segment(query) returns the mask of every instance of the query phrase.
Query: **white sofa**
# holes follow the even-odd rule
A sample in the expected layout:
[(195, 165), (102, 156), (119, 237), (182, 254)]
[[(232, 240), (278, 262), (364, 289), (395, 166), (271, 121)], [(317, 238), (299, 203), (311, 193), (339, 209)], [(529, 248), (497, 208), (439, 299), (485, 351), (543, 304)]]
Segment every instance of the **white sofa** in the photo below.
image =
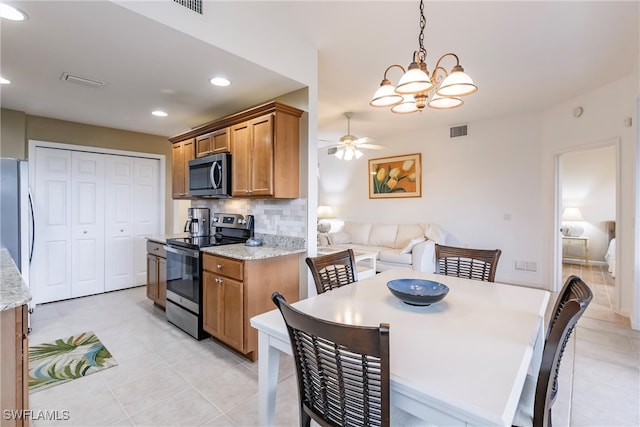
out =
[(430, 272), (435, 272), (435, 243), (446, 244), (447, 234), (438, 224), (388, 224), (353, 222), (346, 221), (341, 229), (327, 233), (319, 233), (318, 238), (318, 245), (376, 253), (376, 268), (378, 272), (394, 268), (406, 268), (419, 271)]

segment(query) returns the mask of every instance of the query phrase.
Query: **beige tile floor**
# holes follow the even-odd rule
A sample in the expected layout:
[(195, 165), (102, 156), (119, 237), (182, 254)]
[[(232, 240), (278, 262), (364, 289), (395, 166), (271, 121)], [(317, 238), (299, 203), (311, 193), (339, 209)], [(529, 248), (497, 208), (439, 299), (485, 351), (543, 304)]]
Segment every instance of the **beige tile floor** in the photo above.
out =
[[(94, 331), (116, 358), (119, 366), (30, 395), (30, 407), (35, 411), (69, 410), (70, 419), (64, 421), (33, 421), (32, 426), (62, 425), (67, 426), (258, 426), (257, 405), (257, 363), (248, 362), (212, 340), (196, 341), (165, 321), (163, 311), (154, 307), (146, 297), (144, 287), (38, 306), (31, 318), (33, 331), (29, 336), (30, 344), (46, 342), (88, 330)], [(555, 426), (640, 426), (639, 401), (640, 333), (629, 328), (627, 319), (613, 315), (604, 303), (608, 300), (606, 282), (590, 278), (594, 284), (597, 303), (592, 305), (578, 325), (572, 347), (567, 350), (561, 372), (561, 395), (554, 408)], [(282, 357), (277, 402), (277, 425), (294, 426), (298, 424), (294, 368), (290, 357)]]

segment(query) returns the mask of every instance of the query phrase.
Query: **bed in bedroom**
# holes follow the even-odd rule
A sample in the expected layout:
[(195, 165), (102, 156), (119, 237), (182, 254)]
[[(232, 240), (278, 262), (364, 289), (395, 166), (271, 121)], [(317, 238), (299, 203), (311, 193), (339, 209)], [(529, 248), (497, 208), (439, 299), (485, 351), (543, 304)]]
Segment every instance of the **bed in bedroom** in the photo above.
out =
[(605, 256), (605, 260), (608, 265), (608, 271), (615, 277), (616, 250), (615, 225), (615, 221), (607, 221), (607, 232), (609, 240), (609, 244)]

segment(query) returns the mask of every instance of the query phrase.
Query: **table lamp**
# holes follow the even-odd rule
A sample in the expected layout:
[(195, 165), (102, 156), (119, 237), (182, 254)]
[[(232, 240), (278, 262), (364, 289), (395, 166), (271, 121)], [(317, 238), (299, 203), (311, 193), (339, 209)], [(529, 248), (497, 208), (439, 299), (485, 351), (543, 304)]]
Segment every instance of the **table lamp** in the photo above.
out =
[[(562, 234), (568, 237), (578, 237), (582, 235), (584, 231), (584, 227), (579, 223), (585, 221), (579, 209), (575, 207), (569, 207), (564, 209), (562, 216), (563, 225), (562, 230)], [(567, 223), (565, 226), (565, 222)]]
[(317, 215), (318, 220), (317, 227), (317, 231), (322, 233), (326, 233), (330, 231), (331, 227), (331, 223), (327, 219), (335, 217), (332, 208), (329, 206), (322, 205), (318, 206)]

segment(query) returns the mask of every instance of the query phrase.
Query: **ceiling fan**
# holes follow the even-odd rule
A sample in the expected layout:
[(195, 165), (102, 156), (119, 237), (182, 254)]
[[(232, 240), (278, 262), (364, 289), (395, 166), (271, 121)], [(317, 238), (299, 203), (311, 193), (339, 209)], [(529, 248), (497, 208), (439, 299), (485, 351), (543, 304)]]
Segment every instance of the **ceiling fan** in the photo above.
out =
[(350, 129), (350, 120), (353, 114), (350, 112), (345, 112), (344, 115), (348, 120), (347, 134), (341, 137), (338, 143), (332, 146), (328, 146), (329, 150), (337, 149), (333, 154), (340, 159), (349, 160), (355, 157), (356, 159), (360, 158), (363, 154), (359, 149), (361, 148), (368, 149), (382, 149), (386, 147), (369, 143), (374, 140), (369, 137), (365, 137), (359, 138), (351, 134)]

